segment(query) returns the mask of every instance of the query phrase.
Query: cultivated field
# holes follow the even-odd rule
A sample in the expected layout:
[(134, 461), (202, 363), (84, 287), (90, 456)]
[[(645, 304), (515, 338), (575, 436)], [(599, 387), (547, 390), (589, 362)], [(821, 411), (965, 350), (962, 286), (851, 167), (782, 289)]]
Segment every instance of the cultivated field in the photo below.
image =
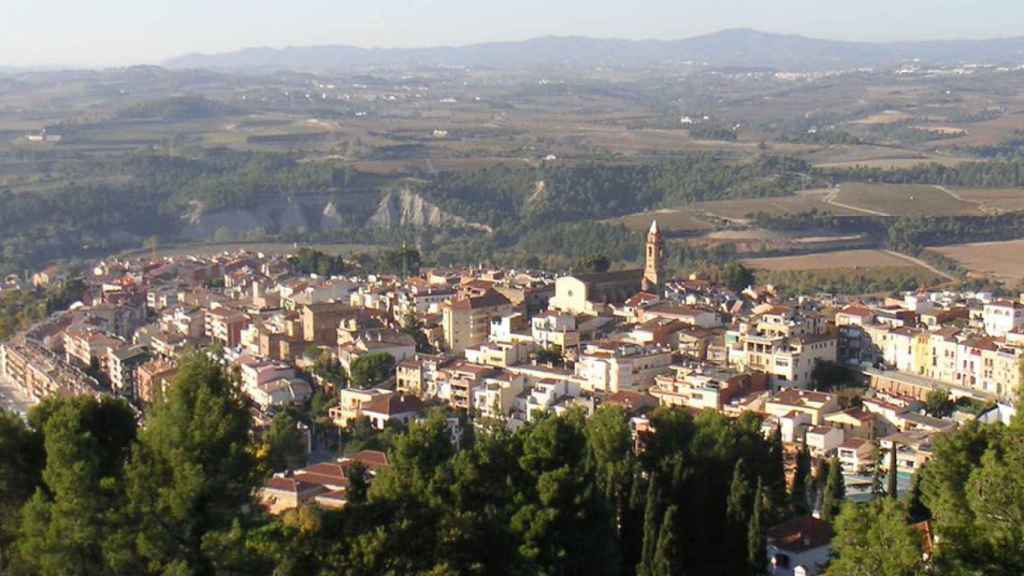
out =
[(652, 221), (656, 219), (661, 230), (668, 233), (702, 232), (710, 230), (714, 227), (705, 220), (700, 219), (692, 209), (664, 209), (634, 214), (611, 220), (605, 221), (611, 223), (621, 223), (631, 230), (645, 233), (649, 228)]
[(1024, 210), (1024, 188), (957, 188), (952, 191), (965, 200), (980, 204), (984, 211), (996, 213), (1012, 211)]
[(841, 185), (837, 194), (831, 199), (833, 204), (838, 204), (848, 208), (857, 208), (880, 215), (901, 216), (977, 215), (982, 213), (978, 204), (959, 199), (948, 191), (940, 187), (921, 185), (903, 185), (848, 183)]
[(905, 112), (896, 110), (887, 110), (882, 112), (875, 114), (853, 122), (853, 124), (876, 125), (880, 125), (904, 122), (913, 118), (913, 116)]
[(694, 204), (692, 208), (695, 212), (707, 213), (717, 217), (729, 220), (747, 220), (750, 215), (760, 212), (776, 216), (784, 214), (805, 212), (815, 208), (820, 212), (828, 212), (839, 216), (860, 215), (860, 212), (830, 205), (824, 202), (829, 192), (825, 190), (809, 190), (797, 194), (793, 196), (704, 202)]
[(971, 160), (966, 158), (947, 156), (924, 156), (920, 157), (903, 157), (883, 158), (849, 161), (831, 161), (816, 163), (814, 167), (825, 169), (846, 169), (860, 167), (887, 169), (902, 169), (935, 163), (947, 166), (955, 166)]
[(973, 274), (994, 277), (1000, 280), (1014, 282), (1024, 279), (1024, 240), (1011, 240), (1013, 241), (989, 242), (930, 248), (932, 250), (957, 261)]
[(843, 269), (896, 268), (922, 268), (911, 261), (879, 250), (848, 250), (795, 256), (749, 259), (742, 262), (747, 266), (754, 269), (776, 271), (806, 270)]

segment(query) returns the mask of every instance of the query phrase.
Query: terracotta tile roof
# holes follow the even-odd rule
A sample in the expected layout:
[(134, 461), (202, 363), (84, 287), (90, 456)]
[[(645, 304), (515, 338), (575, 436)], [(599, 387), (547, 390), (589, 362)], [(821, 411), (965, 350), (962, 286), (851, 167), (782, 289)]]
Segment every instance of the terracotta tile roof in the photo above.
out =
[(322, 486), (326, 488), (335, 489), (347, 485), (348, 481), (344, 475), (340, 476), (306, 472), (301, 470), (295, 473), (294, 479), (300, 482), (312, 485)]
[(383, 414), (388, 416), (407, 413), (419, 413), (423, 408), (423, 403), (419, 398), (413, 395), (399, 394), (389, 394), (389, 395), (378, 397), (362, 405), (362, 412), (371, 412), (377, 414)]
[(282, 492), (287, 492), (297, 494), (308, 491), (317, 487), (317, 484), (306, 482), (297, 478), (273, 477), (264, 485), (265, 488)]
[(461, 310), (470, 310), (508, 305), (511, 305), (511, 301), (503, 295), (495, 291), (490, 291), (480, 296), (461, 299), (452, 302), (451, 308)]
[(868, 440), (862, 438), (858, 438), (849, 438), (839, 445), (839, 448), (853, 449), (856, 450), (860, 448), (864, 445), (868, 443)]
[(379, 470), (390, 466), (390, 462), (386, 453), (380, 451), (368, 450), (363, 450), (349, 456), (351, 461), (357, 461), (366, 465), (370, 470), (375, 472)]
[(768, 543), (782, 550), (797, 553), (829, 545), (835, 533), (829, 523), (810, 516), (796, 518), (768, 529), (766, 535)]
[(845, 315), (851, 316), (855, 316), (863, 318), (871, 316), (875, 314), (869, 309), (865, 307), (861, 306), (854, 305), (850, 305), (843, 308), (840, 312)]

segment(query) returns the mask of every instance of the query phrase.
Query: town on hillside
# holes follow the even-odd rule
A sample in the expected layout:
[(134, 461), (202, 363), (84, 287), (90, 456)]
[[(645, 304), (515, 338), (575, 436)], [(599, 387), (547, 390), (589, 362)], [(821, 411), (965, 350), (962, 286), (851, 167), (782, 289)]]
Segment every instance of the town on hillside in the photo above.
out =
[[(899, 494), (911, 490), (911, 477), (933, 457), (934, 439), (972, 421), (1010, 421), (1021, 387), (1021, 357), (1024, 353), (1024, 301), (995, 298), (991, 293), (919, 292), (856, 299), (819, 293), (790, 298), (772, 286), (735, 286), (698, 274), (676, 279), (666, 273), (663, 236), (655, 221), (647, 234), (643, 268), (596, 271), (558, 276), (539, 271), (474, 268), (408, 270), (407, 275), (316, 274), (293, 255), (234, 252), (215, 256), (109, 257), (77, 277), (50, 267), (31, 278), (39, 288), (74, 281), (83, 284), (81, 298), (0, 344), (0, 372), (6, 405), (23, 409), (50, 396), (109, 395), (127, 399), (141, 421), (167, 390), (184, 356), (199, 350), (219, 361), (247, 398), (259, 430), (268, 430), (279, 413), (299, 412), (309, 417), (292, 420), (304, 440), (259, 490), (259, 500), (273, 515), (305, 505), (343, 509), (348, 501), (355, 466), (369, 483), (389, 462), (389, 454), (374, 439), (434, 414), (443, 413), (455, 446), (476, 430), (501, 427), (514, 431), (546, 415), (578, 410), (590, 415), (606, 404), (626, 410), (636, 451), (642, 452), (654, 426), (649, 414), (660, 405), (695, 413), (711, 410), (734, 418), (757, 414), (765, 437), (779, 436), (785, 447), (787, 474), (792, 478), (801, 466), (818, 474), (838, 461), (848, 499), (870, 500), (881, 477), (892, 477)], [(767, 552), (776, 574), (814, 575), (829, 558), (833, 529), (820, 517), (821, 501), (810, 504), (808, 514), (767, 529)], [(16, 276), (2, 290), (18, 289)]]

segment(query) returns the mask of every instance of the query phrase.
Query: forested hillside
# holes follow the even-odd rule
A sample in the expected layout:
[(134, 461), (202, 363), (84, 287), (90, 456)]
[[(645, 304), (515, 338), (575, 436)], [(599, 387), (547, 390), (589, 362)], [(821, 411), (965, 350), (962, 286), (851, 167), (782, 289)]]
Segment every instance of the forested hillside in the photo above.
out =
[(1022, 478), (1024, 420), (1010, 426), (969, 424), (961, 431), (941, 436), (909, 495), (868, 504), (845, 504), (837, 459), (812, 474), (805, 453), (790, 489), (785, 480), (781, 437), (763, 438), (759, 417), (749, 412), (735, 421), (717, 413), (659, 409), (651, 415), (652, 433), (641, 435), (637, 452), (625, 411), (605, 406), (588, 419), (579, 411), (541, 418), (512, 434), (500, 426), (465, 433), (456, 447), (444, 417), (438, 413), (406, 430), (387, 430), (377, 439), (388, 452), (391, 466), (378, 475), (366, 493), (351, 486), (348, 505), (340, 511), (301, 508), (273, 518), (254, 503), (255, 490), (271, 474), (276, 435), (253, 440), (251, 415), (236, 386), (211, 359), (201, 355), (187, 359), (165, 398), (157, 402), (141, 429), (123, 401), (87, 397), (50, 399), (32, 411), (27, 424), (13, 414), (0, 415), (0, 572), (18, 576), (54, 576), (108, 574), (300, 575), (606, 575), (610, 576), (757, 575), (766, 574), (765, 530), (779, 521), (805, 514), (816, 502), (837, 530), (832, 576), (868, 573), (912, 576), (923, 573), (922, 538), (906, 522), (932, 519), (937, 545), (928, 558), (939, 574), (1017, 575), (1024, 567)]

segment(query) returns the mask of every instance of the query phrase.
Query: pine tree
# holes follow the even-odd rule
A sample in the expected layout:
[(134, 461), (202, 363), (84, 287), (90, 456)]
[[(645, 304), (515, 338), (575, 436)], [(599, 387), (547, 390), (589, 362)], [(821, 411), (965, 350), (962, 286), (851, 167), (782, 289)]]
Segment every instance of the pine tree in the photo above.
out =
[(842, 502), (845, 498), (845, 485), (843, 476), (841, 466), (837, 458), (833, 457), (830, 462), (828, 475), (822, 501), (821, 518), (826, 521), (831, 522), (838, 514), (842, 506)]
[(764, 496), (762, 483), (759, 479), (751, 509), (747, 535), (747, 560), (750, 568), (749, 573), (754, 576), (762, 576), (767, 574), (766, 539), (762, 516)]
[(658, 539), (658, 526), (661, 520), (660, 515), (660, 494), (658, 489), (656, 476), (653, 472), (649, 478), (645, 505), (641, 559), (636, 571), (638, 576), (652, 576), (653, 563)]
[(167, 393), (151, 410), (126, 470), (128, 508), (140, 520), (136, 540), (144, 560), (153, 572), (211, 574), (221, 559), (221, 553), (212, 546), (218, 535), (230, 531), (236, 513), (248, 504), (258, 480), (255, 459), (249, 447), (251, 416), (239, 390), (216, 362), (205, 355), (197, 353), (185, 359)]
[(683, 574), (683, 564), (679, 548), (680, 539), (677, 534), (678, 514), (678, 507), (671, 504), (665, 511), (651, 570), (650, 576), (679, 576)]
[(887, 482), (887, 493), (890, 499), (898, 499), (898, 476), (897, 453), (897, 446), (894, 441), (889, 456), (889, 466)]
[(796, 465), (792, 490), (790, 496), (790, 502), (793, 514), (798, 515), (803, 515), (807, 514), (807, 479), (810, 473), (811, 464), (809, 451), (805, 442), (797, 454)]

